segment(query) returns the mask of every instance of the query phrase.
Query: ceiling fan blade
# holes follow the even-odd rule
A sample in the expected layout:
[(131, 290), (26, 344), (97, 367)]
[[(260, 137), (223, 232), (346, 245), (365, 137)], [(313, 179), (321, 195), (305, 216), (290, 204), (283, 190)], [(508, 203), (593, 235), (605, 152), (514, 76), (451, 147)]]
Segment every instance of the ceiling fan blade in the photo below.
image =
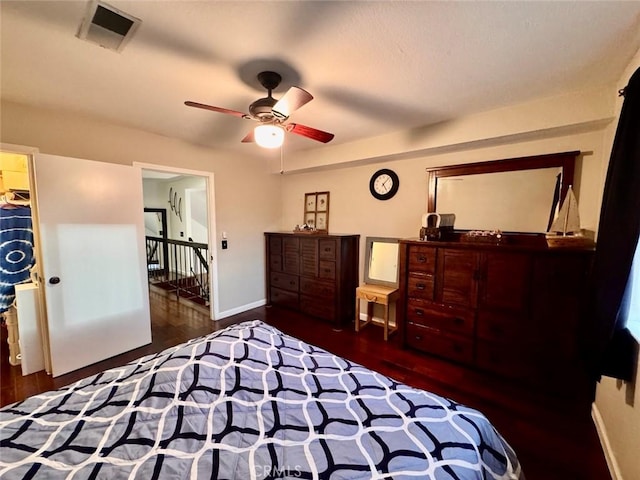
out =
[(294, 123), (290, 123), (285, 126), (286, 131), (292, 133), (300, 135), (323, 143), (327, 143), (334, 138), (334, 134), (303, 125)]
[(195, 102), (189, 101), (184, 101), (185, 105), (189, 106), (217, 112), (231, 115), (242, 118), (252, 118), (246, 114), (241, 112), (220, 107), (212, 106)]
[(313, 99), (312, 95), (306, 91), (298, 87), (292, 86), (285, 94), (272, 108), (273, 115), (281, 120), (283, 120), (287, 118), (295, 111)]
[(255, 140), (254, 129), (251, 129), (247, 134), (241, 141), (243, 143), (250, 143), (255, 142)]

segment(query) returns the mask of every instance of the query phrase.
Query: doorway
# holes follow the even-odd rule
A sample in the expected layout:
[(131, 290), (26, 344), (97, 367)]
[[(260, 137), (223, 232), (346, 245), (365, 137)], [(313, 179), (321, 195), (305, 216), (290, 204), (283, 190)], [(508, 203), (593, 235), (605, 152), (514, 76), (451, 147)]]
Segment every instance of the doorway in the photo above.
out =
[[(0, 246), (0, 291), (2, 298), (0, 302), (0, 317), (6, 330), (10, 365), (21, 365), (22, 374), (27, 375), (45, 369), (50, 372), (48, 349), (48, 338), (46, 352), (43, 340), (43, 317), (44, 294), (40, 282), (36, 265), (40, 265), (39, 237), (37, 211), (33, 198), (33, 160), (34, 148), (3, 144), (0, 150), (0, 215), (3, 220), (0, 224), (0, 235), (3, 239)], [(20, 314), (20, 334), (18, 334), (18, 310)]]
[[(177, 301), (188, 301), (208, 308), (210, 318), (215, 320), (219, 315), (215, 237), (214, 178), (213, 173), (148, 164), (134, 163), (134, 167), (140, 168), (143, 190), (145, 216), (149, 216), (150, 230), (156, 228), (155, 232), (150, 231), (146, 234), (149, 280), (154, 289), (161, 288), (173, 295)], [(154, 237), (151, 233), (163, 233)], [(166, 223), (162, 225), (163, 215)]]

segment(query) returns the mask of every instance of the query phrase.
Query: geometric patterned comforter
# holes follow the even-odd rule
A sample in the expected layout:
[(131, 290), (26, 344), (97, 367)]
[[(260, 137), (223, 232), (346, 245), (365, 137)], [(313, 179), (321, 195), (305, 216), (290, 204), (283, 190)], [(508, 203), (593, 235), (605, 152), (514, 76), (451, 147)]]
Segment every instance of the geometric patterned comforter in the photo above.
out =
[(0, 410), (0, 479), (185, 479), (189, 478), (252, 479), (280, 478), (333, 479), (516, 479), (521, 476), (519, 463), (511, 448), (481, 413), (436, 395), (410, 387), (288, 335), (258, 320), (238, 324), (80, 381), (69, 386), (29, 398)]

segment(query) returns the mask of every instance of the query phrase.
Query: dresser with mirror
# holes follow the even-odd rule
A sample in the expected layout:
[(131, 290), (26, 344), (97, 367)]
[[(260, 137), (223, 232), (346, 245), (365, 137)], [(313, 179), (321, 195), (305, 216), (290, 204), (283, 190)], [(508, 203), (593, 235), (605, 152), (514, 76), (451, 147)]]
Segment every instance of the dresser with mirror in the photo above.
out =
[[(493, 221), (497, 223), (465, 223), (466, 229), (451, 230), (441, 241), (400, 240), (398, 319), (403, 343), (407, 347), (501, 377), (559, 391), (567, 391), (567, 386), (587, 383), (582, 351), (589, 328), (581, 311), (595, 245), (555, 248), (548, 247), (544, 234), (553, 210), (554, 192), (566, 192), (573, 181), (573, 170), (578, 151), (560, 154), (441, 168), (429, 173), (429, 210), (440, 212), (440, 203), (453, 208), (437, 190), (445, 184), (455, 183), (456, 196), (464, 200), (480, 195), (478, 185), (495, 185), (491, 182), (470, 182), (468, 192), (461, 193), (467, 175), (520, 172), (526, 169), (551, 169), (551, 175), (541, 175), (548, 186), (527, 188), (525, 183), (504, 190), (548, 190), (544, 196), (549, 201), (537, 215), (538, 224), (514, 233), (490, 215), (473, 214), (472, 209), (483, 202), (471, 202), (442, 213), (456, 213), (464, 208), (471, 213), (464, 218)], [(489, 229), (503, 230), (502, 236), (473, 239), (468, 236), (468, 229)]]

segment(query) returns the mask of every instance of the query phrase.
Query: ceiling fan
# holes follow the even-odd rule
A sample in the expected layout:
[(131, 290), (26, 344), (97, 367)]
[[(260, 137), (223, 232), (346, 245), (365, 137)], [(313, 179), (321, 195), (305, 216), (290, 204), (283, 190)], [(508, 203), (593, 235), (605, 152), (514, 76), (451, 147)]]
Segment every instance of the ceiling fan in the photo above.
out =
[(255, 142), (262, 146), (268, 148), (274, 148), (282, 145), (285, 131), (312, 139), (326, 144), (334, 138), (334, 134), (297, 123), (287, 122), (292, 113), (313, 99), (313, 96), (306, 91), (293, 85), (281, 99), (277, 100), (272, 97), (272, 92), (280, 83), (282, 79), (280, 74), (270, 71), (264, 71), (257, 75), (258, 81), (268, 92), (267, 97), (261, 98), (253, 102), (249, 107), (249, 114), (237, 111), (190, 101), (185, 101), (185, 105), (231, 115), (241, 118), (254, 120), (261, 123), (242, 139), (242, 143)]

